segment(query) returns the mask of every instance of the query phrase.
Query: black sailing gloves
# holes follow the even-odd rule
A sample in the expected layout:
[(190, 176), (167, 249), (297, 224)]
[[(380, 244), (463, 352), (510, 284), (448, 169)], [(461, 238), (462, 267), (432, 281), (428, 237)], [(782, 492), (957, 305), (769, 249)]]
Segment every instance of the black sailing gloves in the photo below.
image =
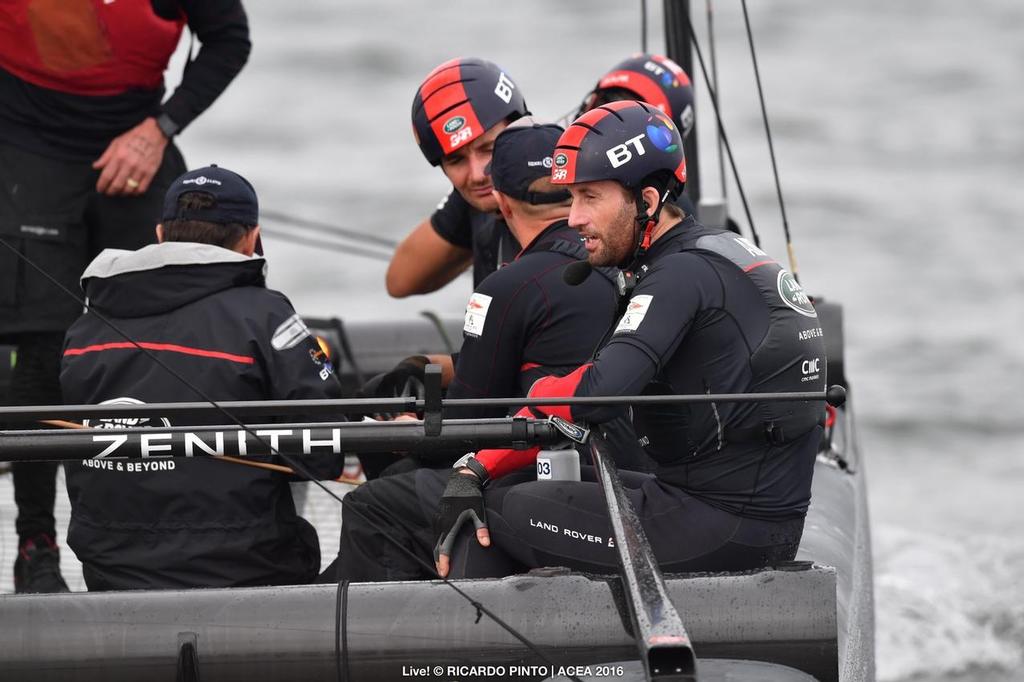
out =
[(434, 528), (437, 541), (434, 550), (434, 555), (436, 570), (441, 577), (446, 577), (449, 571), (449, 557), (458, 534), (466, 521), (471, 519), (475, 525), (477, 539), (482, 546), (486, 547), (490, 545), (490, 541), (482, 492), (483, 481), (474, 473), (462, 473), (458, 470), (453, 470), (450, 476), (434, 519)]

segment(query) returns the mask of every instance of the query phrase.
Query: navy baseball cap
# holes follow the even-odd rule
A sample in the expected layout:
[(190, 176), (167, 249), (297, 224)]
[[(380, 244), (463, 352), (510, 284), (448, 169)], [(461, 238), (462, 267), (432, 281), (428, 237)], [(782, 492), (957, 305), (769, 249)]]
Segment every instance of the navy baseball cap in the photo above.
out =
[[(236, 223), (248, 226), (258, 225), (258, 200), (252, 184), (238, 174), (214, 165), (187, 172), (174, 180), (166, 193), (161, 217), (162, 221), (175, 220), (194, 220), (222, 224)], [(178, 203), (181, 196), (189, 192), (201, 192), (211, 195), (215, 202), (213, 206), (201, 209), (180, 209)]]
[(529, 187), (537, 178), (550, 177), (554, 148), (564, 130), (559, 125), (549, 124), (517, 125), (513, 124), (502, 131), (495, 140), (492, 159), (485, 170), (491, 175), (493, 188), (511, 197), (533, 204), (559, 203), (570, 198), (569, 192), (565, 190), (550, 192), (530, 192)]

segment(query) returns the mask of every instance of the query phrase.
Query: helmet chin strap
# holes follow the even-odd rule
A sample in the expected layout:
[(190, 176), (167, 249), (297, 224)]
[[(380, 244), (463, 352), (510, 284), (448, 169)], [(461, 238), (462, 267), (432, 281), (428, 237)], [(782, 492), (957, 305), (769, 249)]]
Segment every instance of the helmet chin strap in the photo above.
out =
[(647, 214), (648, 205), (642, 194), (642, 188), (636, 188), (634, 192), (634, 199), (637, 210), (633, 223), (633, 230), (635, 246), (626, 266), (620, 263), (620, 270), (617, 283), (618, 292), (621, 298), (629, 297), (636, 284), (636, 271), (640, 260), (650, 247), (653, 231), (658, 222), (660, 212), (668, 192), (661, 199), (652, 216)]
[(668, 187), (660, 197), (654, 212), (650, 216), (646, 213), (649, 206), (643, 196), (642, 188), (634, 189), (634, 198), (637, 210), (637, 214), (634, 220), (634, 240), (636, 245), (629, 259), (629, 264), (626, 269), (633, 271), (639, 260), (645, 255), (651, 244), (654, 229), (660, 220), (660, 214), (663, 207), (668, 198), (671, 187)]

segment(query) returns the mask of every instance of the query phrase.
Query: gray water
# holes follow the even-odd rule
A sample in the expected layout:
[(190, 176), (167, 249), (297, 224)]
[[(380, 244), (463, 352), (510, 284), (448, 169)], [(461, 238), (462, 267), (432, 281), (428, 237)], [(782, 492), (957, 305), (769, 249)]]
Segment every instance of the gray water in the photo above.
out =
[[(1024, 376), (1024, 268), (1020, 263), (1022, 207), (1018, 187), (1024, 155), (1024, 4), (1014, 0), (810, 2), (780, 0), (750, 4), (790, 222), (805, 288), (846, 305), (847, 373), (854, 387), (869, 478), (876, 572), (878, 674), (881, 680), (1015, 680), (1024, 661), (1024, 538), (1018, 524), (1024, 469), (1024, 399), (1018, 387)], [(316, 0), (299, 3), (247, 0), (255, 47), (251, 62), (221, 100), (181, 136), (181, 145), (192, 166), (215, 162), (240, 171), (255, 183), (264, 207), (399, 238), (427, 214), (447, 188), (441, 174), (424, 162), (410, 135), (409, 106), (421, 78), (437, 63), (459, 54), (491, 58), (516, 78), (535, 114), (554, 118), (574, 107), (603, 70), (639, 48), (639, 3), (611, 0), (563, 1), (521, 0), (507, 9), (485, 2), (412, 3)], [(383, 291), (384, 263), (266, 239), (273, 286), (286, 292), (301, 312), (363, 319), (412, 315), (423, 309), (459, 315), (471, 286), (465, 277), (434, 296), (393, 302)], [(740, 10), (736, 0), (718, 0), (715, 4), (724, 118), (764, 246), (781, 258), (785, 252)], [(708, 105), (699, 106), (705, 194), (720, 194)], [(655, 6), (651, 48), (664, 48)], [(742, 213), (732, 184), (733, 215)]]

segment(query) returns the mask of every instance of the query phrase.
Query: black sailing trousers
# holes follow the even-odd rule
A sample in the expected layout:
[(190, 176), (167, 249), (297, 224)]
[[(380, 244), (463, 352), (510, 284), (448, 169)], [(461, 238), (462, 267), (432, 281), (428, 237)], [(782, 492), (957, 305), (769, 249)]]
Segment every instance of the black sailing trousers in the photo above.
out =
[[(159, 219), (163, 196), (172, 181), (186, 169), (182, 156), (173, 142), (166, 147), (162, 163), (145, 195), (129, 197), (112, 197), (96, 193), (95, 186), (99, 173), (91, 168), (90, 162), (53, 159), (0, 142), (0, 237), (75, 294), (82, 295), (78, 279), (88, 263), (104, 248), (136, 249), (155, 241), (154, 229)], [(65, 331), (82, 312), (82, 305), (4, 247), (0, 246), (0, 340), (17, 346), (17, 361), (13, 370), (8, 402), (18, 405), (62, 403), (59, 382), (60, 358)], [(42, 533), (56, 537), (54, 515), (56, 463), (13, 463), (12, 470), (18, 515), (15, 527), (23, 540)], [(21, 429), (39, 425), (19, 425)]]
[[(500, 478), (484, 491), (492, 546), (486, 549), (478, 546), (468, 524), (452, 555), (452, 577), (493, 577), (545, 566), (564, 566), (583, 571), (606, 573), (617, 571), (618, 563), (604, 499), (592, 467), (583, 466), (582, 481), (537, 481), (532, 468)], [(648, 474), (620, 470), (620, 476), (663, 570), (670, 572), (747, 570), (794, 559), (802, 533), (803, 516), (778, 522), (744, 518), (712, 507), (683, 491)], [(337, 579), (356, 581), (414, 580), (436, 577), (409, 554), (413, 554), (432, 568), (434, 539), (431, 523), (451, 470), (423, 470), (373, 480), (345, 496)]]

